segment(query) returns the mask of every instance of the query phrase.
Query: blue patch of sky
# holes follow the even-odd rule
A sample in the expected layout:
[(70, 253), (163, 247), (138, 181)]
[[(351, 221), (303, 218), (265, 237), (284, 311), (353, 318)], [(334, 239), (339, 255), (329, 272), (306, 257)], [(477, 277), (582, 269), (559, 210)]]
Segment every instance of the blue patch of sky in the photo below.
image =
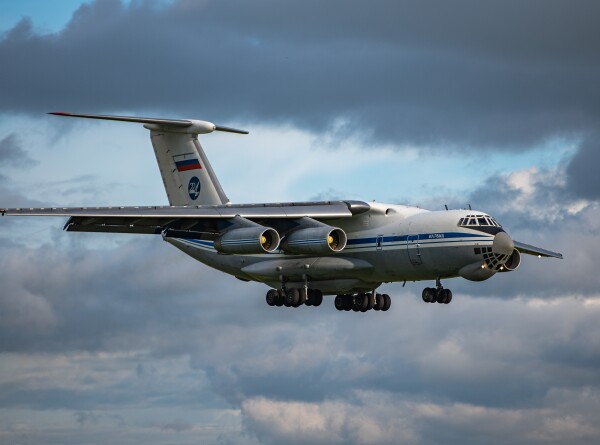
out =
[[(491, 153), (487, 150), (477, 153), (457, 153), (453, 152), (429, 154), (408, 149), (389, 153), (385, 156), (374, 156), (374, 159), (348, 169), (338, 169), (332, 168), (329, 174), (323, 175), (321, 171), (303, 176), (296, 184), (292, 184), (294, 199), (306, 199), (312, 196), (320, 196), (326, 189), (335, 195), (330, 198), (342, 198), (372, 200), (384, 202), (418, 205), (421, 201), (434, 196), (446, 197), (450, 196), (467, 197), (473, 189), (479, 188), (489, 176), (506, 174), (535, 167), (539, 169), (555, 169), (574, 152), (578, 141), (564, 140), (551, 140), (531, 150), (518, 152), (496, 151)], [(345, 156), (342, 150), (339, 156)]]
[(36, 31), (44, 33), (60, 31), (68, 22), (81, 4), (86, 3), (81, 0), (64, 0), (58, 1), (36, 0), (18, 0), (14, 1), (2, 1), (0, 20), (0, 30), (6, 31), (14, 27), (23, 18), (28, 17), (32, 20)]
[[(84, 3), (91, 3), (91, 0), (86, 1), (78, 0), (62, 0), (58, 1), (38, 0), (11, 0), (7, 1), (2, 1), (0, 8), (0, 33), (10, 30), (21, 20), (26, 17), (30, 18), (33, 23), (35, 31), (43, 34), (59, 32), (70, 20), (74, 12)], [(171, 0), (155, 0), (155, 4), (166, 4), (171, 3)], [(132, 0), (120, 0), (124, 4), (130, 4)]]

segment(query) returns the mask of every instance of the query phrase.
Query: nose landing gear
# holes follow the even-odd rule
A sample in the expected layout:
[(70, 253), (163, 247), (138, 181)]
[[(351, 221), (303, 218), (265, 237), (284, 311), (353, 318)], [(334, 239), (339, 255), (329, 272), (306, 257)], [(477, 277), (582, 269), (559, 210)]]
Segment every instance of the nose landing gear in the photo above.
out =
[(444, 289), (439, 278), (436, 278), (436, 288), (425, 288), (422, 293), (422, 298), (425, 303), (432, 303), (449, 304), (452, 300), (452, 292), (448, 289)]

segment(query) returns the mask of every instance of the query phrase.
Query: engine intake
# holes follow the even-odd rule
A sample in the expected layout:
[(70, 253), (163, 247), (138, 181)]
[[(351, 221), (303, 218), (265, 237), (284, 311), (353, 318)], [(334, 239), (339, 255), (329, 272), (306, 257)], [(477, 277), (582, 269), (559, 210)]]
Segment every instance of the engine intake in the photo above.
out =
[(230, 254), (257, 254), (273, 252), (279, 247), (280, 239), (278, 232), (275, 229), (260, 226), (256, 227), (246, 227), (231, 229), (218, 236), (213, 245), (217, 251)]
[(329, 254), (342, 251), (345, 247), (347, 242), (347, 236), (342, 229), (324, 225), (323, 226), (303, 228), (297, 229), (287, 235), (283, 240), (280, 247), (287, 253), (300, 254)]
[(502, 272), (508, 272), (516, 270), (519, 266), (521, 262), (521, 257), (520, 252), (516, 249), (514, 249), (512, 253), (506, 262), (505, 262), (500, 270)]

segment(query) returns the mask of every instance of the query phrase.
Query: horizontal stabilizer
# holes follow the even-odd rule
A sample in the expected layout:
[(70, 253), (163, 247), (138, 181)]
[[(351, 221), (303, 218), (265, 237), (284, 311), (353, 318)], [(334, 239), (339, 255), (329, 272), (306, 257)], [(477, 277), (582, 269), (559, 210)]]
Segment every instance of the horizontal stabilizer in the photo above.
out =
[(563, 259), (563, 254), (555, 252), (540, 248), (527, 244), (516, 241), (514, 241), (515, 248), (520, 252), (526, 254), (542, 257), (549, 257)]
[(213, 131), (218, 131), (242, 134), (248, 134), (249, 132), (228, 127), (216, 125), (210, 122), (193, 120), (169, 119), (137, 117), (106, 115), (80, 114), (61, 112), (51, 112), (47, 114), (60, 116), (86, 118), (93, 119), (117, 121), (128, 122), (179, 128), (188, 128), (201, 123), (199, 133), (209, 133)]

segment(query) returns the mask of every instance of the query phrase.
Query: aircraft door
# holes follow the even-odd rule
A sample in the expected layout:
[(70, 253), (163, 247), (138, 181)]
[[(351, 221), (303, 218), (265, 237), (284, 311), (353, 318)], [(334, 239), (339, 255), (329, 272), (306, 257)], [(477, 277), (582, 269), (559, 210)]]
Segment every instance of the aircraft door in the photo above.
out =
[(419, 241), (419, 234), (415, 235), (407, 235), (407, 250), (410, 262), (415, 266), (424, 264), (422, 262), (421, 251)]

